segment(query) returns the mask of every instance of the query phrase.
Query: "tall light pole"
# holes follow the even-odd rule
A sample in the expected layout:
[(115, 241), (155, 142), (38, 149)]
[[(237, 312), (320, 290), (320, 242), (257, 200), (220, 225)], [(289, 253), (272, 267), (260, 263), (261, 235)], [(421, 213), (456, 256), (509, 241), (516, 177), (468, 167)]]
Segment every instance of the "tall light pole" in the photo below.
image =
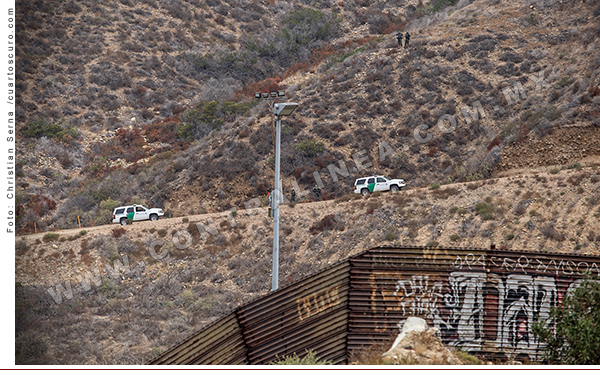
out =
[(291, 115), (298, 105), (297, 103), (276, 103), (273, 107), (274, 112), (273, 112), (276, 117), (276, 137), (275, 141), (276, 145), (275, 162), (275, 183), (271, 201), (274, 220), (273, 251), (272, 290), (278, 290), (279, 262), (279, 209), (280, 201), (282, 196), (280, 182), (280, 159), (281, 137), (281, 117)]

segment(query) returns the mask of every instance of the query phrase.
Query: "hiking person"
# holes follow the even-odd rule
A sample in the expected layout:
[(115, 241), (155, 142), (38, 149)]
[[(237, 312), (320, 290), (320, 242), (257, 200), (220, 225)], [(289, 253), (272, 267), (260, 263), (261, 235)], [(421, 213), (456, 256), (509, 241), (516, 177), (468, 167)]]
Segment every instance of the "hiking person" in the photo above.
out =
[(405, 35), (405, 40), (404, 47), (407, 48), (408, 48), (409, 43), (410, 39), (410, 35), (408, 31), (407, 31)]
[(317, 186), (319, 185), (315, 185), (315, 187), (313, 189), (313, 193), (314, 193), (317, 200), (321, 200), (321, 189)]
[(396, 36), (397, 40), (399, 46), (402, 47), (402, 42), (403, 34), (400, 32), (398, 32)]
[(292, 189), (291, 194), (291, 202), (294, 203), (295, 203), (296, 199), (296, 194), (295, 189)]

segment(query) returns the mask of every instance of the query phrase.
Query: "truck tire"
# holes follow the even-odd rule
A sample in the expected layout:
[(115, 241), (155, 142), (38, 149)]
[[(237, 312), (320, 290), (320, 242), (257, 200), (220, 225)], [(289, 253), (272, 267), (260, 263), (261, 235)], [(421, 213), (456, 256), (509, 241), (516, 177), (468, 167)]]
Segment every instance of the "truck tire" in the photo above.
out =
[(150, 220), (153, 221), (157, 221), (159, 218), (157, 214), (151, 214), (150, 216)]
[(396, 185), (392, 185), (390, 188), (391, 191), (394, 192), (398, 192), (400, 190), (398, 186)]
[(124, 217), (120, 219), (120, 224), (123, 226), (127, 225), (127, 218)]
[(369, 190), (365, 188), (364, 187), (361, 191), (361, 195), (364, 196), (368, 195), (369, 194)]

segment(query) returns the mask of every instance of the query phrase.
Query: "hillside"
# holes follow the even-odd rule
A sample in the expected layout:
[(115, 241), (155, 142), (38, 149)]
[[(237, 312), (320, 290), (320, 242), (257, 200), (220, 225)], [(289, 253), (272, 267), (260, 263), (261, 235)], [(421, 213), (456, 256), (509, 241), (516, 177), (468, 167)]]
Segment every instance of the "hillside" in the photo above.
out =
[[(281, 283), (289, 283), (368, 248), (385, 244), (472, 247), (505, 246), (510, 249), (597, 254), (600, 249), (600, 100), (599, 1), (500, 2), (496, 0), (372, 1), (314, 2), (312, 9), (297, 1), (188, 0), (184, 1), (16, 1), (19, 29), (17, 114), (19, 122), (17, 184), (18, 225), (17, 252), (17, 364), (128, 364), (144, 362), (224, 312), (270, 290), (272, 222), (266, 215), (267, 196), (274, 180), (271, 114), (266, 102), (254, 100), (254, 91), (286, 90), (285, 100), (301, 103), (295, 113), (283, 120), (282, 173), (284, 192), (308, 190), (297, 205), (282, 207)], [(165, 208), (167, 219), (124, 227), (108, 225), (114, 207), (130, 202)], [(374, 194), (365, 198), (350, 194), (355, 178), (378, 173), (407, 180), (407, 189), (397, 194)], [(58, 302), (47, 290), (71, 284), (73, 295)], [(411, 32), (410, 48), (397, 47), (396, 31)], [(324, 202), (314, 202), (309, 189), (322, 182)], [(107, 270), (128, 260), (131, 267), (126, 273)], [(173, 234), (190, 240), (190, 246), (174, 246)]]
[[(271, 286), (272, 221), (263, 207), (234, 214), (208, 214), (138, 223), (123, 228), (118, 225), (96, 227), (81, 235), (79, 229), (59, 232), (54, 237), (42, 234), (17, 238), (17, 333), (18, 363), (71, 364), (124, 364), (141, 363), (173, 345), (204, 324), (239, 305), (268, 292)], [(280, 285), (283, 286), (369, 248), (383, 245), (472, 247), (487, 248), (492, 244), (510, 249), (577, 254), (599, 254), (600, 247), (600, 167), (536, 173), (477, 182), (452, 184), (435, 189), (425, 188), (396, 193), (375, 194), (366, 198), (356, 195), (335, 200), (282, 206), (281, 219)], [(71, 286), (71, 298), (58, 290)]]
[[(302, 189), (315, 185), (315, 171), (323, 179), (325, 198), (342, 196), (361, 173), (352, 156), (359, 151), (373, 163), (369, 171), (407, 179), (412, 188), (438, 182), (478, 180), (515, 168), (593, 163), (598, 154), (598, 79), (594, 74), (600, 65), (596, 46), (598, 1), (530, 4), (490, 1), (462, 2), (444, 9), (446, 3), (368, 2), (319, 3), (319, 9), (302, 8), (298, 4), (209, 1), (178, 2), (177, 8), (167, 2), (101, 2), (18, 4), (23, 38), (19, 54), (20, 94), (17, 110), (21, 126), (19, 145), (18, 224), (22, 233), (39, 229), (75, 227), (78, 217), (88, 226), (108, 223), (114, 205), (139, 202), (164, 207), (173, 216), (243, 208), (246, 201), (268, 193), (273, 177), (273, 148), (269, 110), (265, 103), (252, 99), (257, 90), (286, 89), (286, 99), (302, 103), (298, 111), (284, 122), (282, 173), (287, 190), (295, 179)], [(394, 32), (398, 29), (412, 31), (411, 48), (398, 48)], [(334, 183), (327, 166), (339, 167), (341, 160), (349, 171), (340, 177), (342, 184)], [(382, 160), (376, 156), (383, 144), (395, 152)]]

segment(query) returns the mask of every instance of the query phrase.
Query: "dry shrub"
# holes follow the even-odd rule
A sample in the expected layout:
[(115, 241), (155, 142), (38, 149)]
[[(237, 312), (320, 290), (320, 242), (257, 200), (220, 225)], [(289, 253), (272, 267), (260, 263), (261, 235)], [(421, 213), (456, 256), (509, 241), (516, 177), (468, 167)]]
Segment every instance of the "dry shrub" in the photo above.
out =
[(567, 180), (570, 183), (574, 186), (579, 186), (584, 178), (588, 175), (586, 174), (588, 173), (582, 172), (569, 177)]
[(380, 207), (379, 203), (376, 201), (372, 201), (368, 203), (366, 207), (366, 211), (365, 214), (368, 215), (373, 214), (374, 210)]
[(412, 198), (403, 194), (396, 194), (392, 199), (393, 201), (397, 206), (401, 208), (407, 205), (412, 202)]
[(587, 202), (590, 207), (593, 207), (599, 204), (600, 202), (600, 193), (596, 193), (598, 194), (593, 195), (588, 198)]
[(587, 239), (591, 242), (600, 242), (600, 234), (595, 233), (594, 231), (590, 231), (588, 234)]
[(555, 228), (553, 223), (548, 224), (542, 228), (541, 232), (548, 238), (559, 242), (566, 240), (567, 236), (566, 234), (559, 231)]
[(312, 235), (315, 235), (319, 233), (327, 230), (331, 230), (336, 229), (334, 230), (344, 231), (344, 225), (343, 221), (338, 218), (335, 214), (330, 214), (323, 217), (320, 221), (316, 221), (310, 228), (309, 230)]
[(229, 230), (231, 227), (230, 223), (226, 218), (219, 223), (219, 227), (223, 230)]
[(431, 193), (434, 197), (442, 199), (447, 199), (451, 196), (453, 196), (459, 194), (459, 192), (457, 188), (453, 187), (447, 187), (449, 188), (441, 189), (436, 189), (431, 191)]
[(114, 238), (118, 238), (122, 236), (122, 235), (126, 233), (126, 231), (125, 229), (121, 227), (117, 227), (112, 230), (112, 234)]
[(199, 223), (195, 222), (190, 222), (187, 227), (187, 231), (192, 237), (194, 241), (198, 241), (201, 237), (202, 234), (200, 232), (197, 224)]
[(395, 333), (387, 338), (377, 342), (373, 342), (349, 353), (349, 363), (355, 365), (380, 365), (385, 364), (381, 355), (391, 348), (396, 338)]

